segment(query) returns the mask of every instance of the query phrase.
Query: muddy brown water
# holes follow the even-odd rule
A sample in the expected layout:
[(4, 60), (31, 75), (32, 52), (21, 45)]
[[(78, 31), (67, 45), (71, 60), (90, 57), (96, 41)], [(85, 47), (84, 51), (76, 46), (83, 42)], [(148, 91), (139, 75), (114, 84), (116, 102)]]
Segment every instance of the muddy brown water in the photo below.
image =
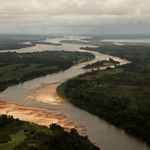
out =
[[(104, 150), (150, 150), (150, 147), (149, 147), (144, 143), (129, 135), (122, 130), (99, 118), (89, 113), (74, 106), (68, 102), (58, 104), (52, 103), (47, 104), (47, 103), (36, 101), (32, 101), (27, 98), (28, 94), (33, 90), (43, 85), (44, 84), (48, 84), (59, 83), (67, 80), (73, 77), (77, 76), (86, 72), (87, 71), (81, 68), (84, 66), (90, 63), (96, 62), (97, 60), (101, 60), (111, 58), (120, 61), (121, 64), (125, 64), (129, 62), (128, 61), (120, 59), (120, 58), (110, 56), (98, 53), (99, 52), (89, 52), (95, 54), (96, 58), (90, 62), (83, 63), (72, 67), (64, 71), (38, 78), (25, 82), (22, 84), (15, 85), (8, 88), (4, 91), (0, 93), (0, 99), (4, 99), (8, 101), (8, 102), (12, 102), (18, 104), (40, 108), (44, 108), (49, 110), (53, 110), (56, 114), (61, 114), (65, 115), (68, 119), (73, 121), (74, 122), (81, 124), (87, 128), (88, 130), (86, 134), (87, 134), (90, 140), (100, 145), (101, 149)], [(44, 45), (37, 45), (33, 47), (24, 48), (16, 51), (21, 52), (29, 52), (49, 50), (50, 51), (55, 50), (78, 51), (83, 51), (79, 48), (86, 45), (72, 44), (66, 44), (64, 42), (62, 46)], [(63, 38), (47, 39), (46, 41), (54, 42), (58, 43), (60, 40), (69, 39), (65, 37)], [(76, 40), (77, 39), (83, 38), (81, 37), (75, 37)], [(71, 39), (74, 39), (72, 36)]]

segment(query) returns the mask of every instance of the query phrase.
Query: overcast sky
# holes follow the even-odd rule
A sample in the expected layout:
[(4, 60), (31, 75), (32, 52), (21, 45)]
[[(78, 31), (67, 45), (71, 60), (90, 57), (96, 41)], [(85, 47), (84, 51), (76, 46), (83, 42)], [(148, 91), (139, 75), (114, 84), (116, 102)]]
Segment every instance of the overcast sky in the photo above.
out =
[(134, 34), (150, 34), (150, 0), (0, 0), (0, 33), (44, 33), (56, 34), (60, 33), (60, 34), (64, 33), (69, 34), (73, 33), (76, 34), (129, 34), (127, 33)]

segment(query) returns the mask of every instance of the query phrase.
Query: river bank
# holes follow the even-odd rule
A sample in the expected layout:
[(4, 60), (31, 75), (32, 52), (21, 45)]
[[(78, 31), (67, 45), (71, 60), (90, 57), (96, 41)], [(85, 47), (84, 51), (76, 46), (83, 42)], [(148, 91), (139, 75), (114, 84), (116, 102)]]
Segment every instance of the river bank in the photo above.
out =
[(56, 115), (55, 110), (49, 110), (30, 107), (24, 106), (25, 105), (20, 105), (12, 103), (10, 103), (4, 100), (0, 100), (0, 115), (4, 114), (10, 116), (14, 116), (12, 117), (17, 118), (21, 120), (30, 122), (41, 125), (48, 126), (53, 123), (59, 124), (61, 126), (67, 131), (70, 131), (70, 129), (74, 128), (78, 130), (80, 134), (84, 135), (85, 134), (87, 130), (86, 127), (82, 126), (83, 125), (77, 124), (75, 123), (70, 120), (66, 119), (68, 118), (62, 114), (57, 114)]
[(55, 73), (66, 70), (67, 69), (74, 65), (92, 60), (96, 57), (95, 56), (89, 53), (74, 52), (58, 51), (54, 51), (48, 52), (50, 51), (46, 51), (42, 52), (22, 53), (10, 52), (0, 53), (0, 91), (4, 90), (8, 87), (17, 84), (22, 83), (29, 80), (50, 74)]
[[(62, 72), (57, 73), (34, 79), (35, 80), (28, 81), (22, 84), (16, 85), (8, 88), (0, 94), (0, 98), (2, 99), (6, 99), (9, 103), (16, 103), (20, 105), (23, 105), (38, 108), (36, 109), (41, 109), (56, 110), (55, 113), (58, 114), (62, 114), (66, 116), (68, 120), (71, 120), (76, 123), (86, 127), (87, 130), (86, 133), (91, 141), (92, 141), (99, 144), (103, 150), (127, 150), (125, 149), (131, 150), (136, 149), (149, 150), (149, 147), (143, 143), (130, 136), (114, 126), (99, 118), (95, 116), (72, 105), (66, 101), (63, 103), (58, 104), (49, 102), (47, 103), (42, 102), (42, 100), (35, 101), (35, 100), (31, 101), (28, 97), (28, 95), (31, 95), (31, 91), (33, 91), (37, 89), (39, 90), (38, 93), (40, 93), (40, 89), (44, 90), (44, 85), (42, 88), (38, 88), (40, 87), (44, 84), (46, 85), (46, 89), (49, 90), (47, 86), (51, 84), (63, 82), (69, 79), (85, 73), (86, 71), (83, 67), (88, 64), (92, 64), (92, 63), (103, 60), (109, 60), (107, 59), (112, 58), (115, 60), (120, 61), (121, 66), (122, 65), (130, 62), (126, 61), (117, 57), (115, 57), (108, 55), (102, 54), (94, 51), (90, 52), (91, 51), (86, 51), (91, 53), (96, 56), (94, 60), (89, 62), (77, 65), (74, 66)], [(50, 51), (55, 50), (59, 51), (63, 49), (67, 51), (80, 51), (85, 52), (85, 50), (81, 50), (80, 47), (83, 47), (83, 45), (71, 44), (62, 44), (64, 45), (58, 47), (55, 46), (37, 45), (37, 49), (34, 47), (29, 48), (20, 50), (20, 53), (24, 52), (43, 51), (46, 49)], [(63, 41), (61, 40), (65, 38), (59, 38), (55, 39), (50, 39), (46, 41), (56, 42)]]

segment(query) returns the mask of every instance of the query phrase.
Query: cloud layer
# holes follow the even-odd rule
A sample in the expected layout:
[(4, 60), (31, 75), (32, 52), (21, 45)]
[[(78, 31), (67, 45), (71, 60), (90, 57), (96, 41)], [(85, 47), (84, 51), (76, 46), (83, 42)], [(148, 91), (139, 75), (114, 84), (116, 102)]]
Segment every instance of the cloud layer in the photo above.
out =
[[(126, 32), (131, 30), (132, 26), (136, 27), (134, 32), (139, 32), (139, 29), (141, 33), (146, 33), (150, 24), (150, 10), (149, 8), (150, 4), (150, 0), (4, 0), (0, 0), (0, 32), (21, 32), (22, 30), (25, 32), (54, 33), (54, 28), (59, 33), (68, 32), (73, 33), (75, 28), (78, 32), (85, 30), (84, 32), (93, 32), (94, 27), (101, 32), (101, 29), (106, 30), (104, 27), (108, 27), (112, 28), (113, 26), (112, 32), (119, 27), (125, 27), (129, 29), (128, 31), (126, 28)], [(143, 26), (145, 29), (143, 30)]]

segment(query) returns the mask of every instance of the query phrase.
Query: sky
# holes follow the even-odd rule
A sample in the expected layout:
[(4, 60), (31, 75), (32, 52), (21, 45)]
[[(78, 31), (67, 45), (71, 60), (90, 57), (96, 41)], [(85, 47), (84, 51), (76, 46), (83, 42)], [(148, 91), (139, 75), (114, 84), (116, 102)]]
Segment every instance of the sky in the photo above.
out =
[(100, 35), (102, 34), (106, 35), (111, 34), (150, 34), (150, 0), (0, 0), (0, 33), (27, 33), (56, 34), (96, 34)]

